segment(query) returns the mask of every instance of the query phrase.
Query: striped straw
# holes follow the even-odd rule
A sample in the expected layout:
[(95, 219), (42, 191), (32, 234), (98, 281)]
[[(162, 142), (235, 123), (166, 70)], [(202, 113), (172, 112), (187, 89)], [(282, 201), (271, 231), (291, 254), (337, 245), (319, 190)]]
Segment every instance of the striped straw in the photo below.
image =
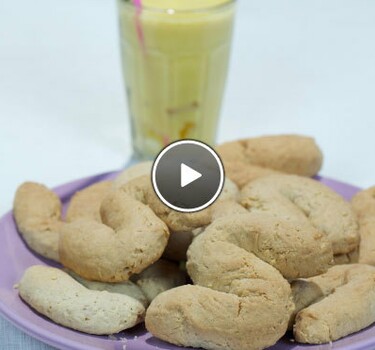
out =
[(136, 8), (136, 15), (135, 22), (138, 39), (143, 50), (145, 49), (144, 38), (143, 30), (142, 25), (140, 18), (142, 10), (142, 0), (134, 0), (134, 4)]

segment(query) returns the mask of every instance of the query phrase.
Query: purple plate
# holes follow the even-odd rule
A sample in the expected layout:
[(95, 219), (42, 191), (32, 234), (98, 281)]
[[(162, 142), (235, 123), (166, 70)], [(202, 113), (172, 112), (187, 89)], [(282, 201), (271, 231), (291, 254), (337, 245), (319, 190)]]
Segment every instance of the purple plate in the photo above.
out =
[[(102, 349), (121, 350), (182, 349), (176, 346), (170, 345), (155, 338), (145, 330), (143, 326), (138, 326), (133, 329), (110, 337), (104, 336), (94, 336), (71, 330), (58, 325), (28, 307), (19, 297), (17, 291), (13, 287), (19, 280), (27, 267), (38, 264), (51, 265), (57, 265), (35, 254), (28, 249), (18, 233), (11, 212), (9, 212), (0, 220), (0, 311), (2, 315), (19, 328), (30, 335), (46, 343), (61, 349)], [(299, 345), (290, 340), (293, 335), (287, 335), (274, 346), (272, 350), (292, 350), (365, 349), (375, 349), (375, 325), (331, 344), (317, 346)], [(65, 205), (76, 191), (98, 181), (112, 179), (116, 176), (117, 172), (113, 172), (75, 181), (55, 188), (56, 192), (60, 197)], [(353, 186), (318, 176), (318, 180), (327, 185), (349, 200), (359, 189)]]

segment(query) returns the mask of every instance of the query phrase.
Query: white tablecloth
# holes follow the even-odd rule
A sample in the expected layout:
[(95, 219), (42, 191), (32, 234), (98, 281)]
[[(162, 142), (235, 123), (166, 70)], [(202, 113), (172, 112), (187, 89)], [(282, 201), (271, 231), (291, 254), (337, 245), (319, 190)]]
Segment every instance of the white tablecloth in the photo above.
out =
[[(34, 180), (53, 186), (81, 177), (122, 167), (130, 155), (130, 135), (120, 70), (115, 2), (103, 0), (2, 0), (0, 7), (0, 213), (10, 210), (15, 188), (25, 180)], [(365, 187), (375, 183), (375, 105), (374, 101), (375, 81), (375, 2), (371, 0), (239, 0), (230, 73), (219, 132), (219, 141), (254, 135), (274, 133), (302, 133), (315, 136), (326, 156), (322, 174)], [(42, 349), (46, 347), (15, 329), (0, 318), (0, 349)]]
[(0, 318), (0, 348), (6, 350), (48, 350), (53, 348), (47, 345), (46, 345), (22, 332), (12, 325), (10, 324), (2, 318)]

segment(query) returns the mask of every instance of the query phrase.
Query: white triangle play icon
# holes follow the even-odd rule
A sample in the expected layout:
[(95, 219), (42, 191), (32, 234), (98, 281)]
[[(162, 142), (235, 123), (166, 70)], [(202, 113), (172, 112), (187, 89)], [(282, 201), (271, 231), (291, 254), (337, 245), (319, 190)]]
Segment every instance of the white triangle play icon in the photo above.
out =
[(200, 173), (188, 166), (183, 163), (181, 163), (181, 167), (180, 184), (181, 188), (182, 188), (188, 185), (203, 176), (202, 175), (201, 173)]

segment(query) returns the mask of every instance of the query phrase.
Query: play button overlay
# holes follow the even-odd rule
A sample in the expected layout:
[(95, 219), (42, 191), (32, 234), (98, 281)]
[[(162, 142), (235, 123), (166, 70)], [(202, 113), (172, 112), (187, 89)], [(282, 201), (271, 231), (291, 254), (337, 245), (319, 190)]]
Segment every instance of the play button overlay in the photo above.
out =
[(195, 212), (205, 209), (215, 201), (221, 193), (224, 182), (224, 173), (223, 166), (220, 159), (213, 149), (201, 142), (194, 140), (182, 140), (171, 144), (162, 150), (154, 162), (152, 170), (152, 183), (155, 191), (161, 201), (170, 208), (182, 212)]
[(183, 163), (181, 165), (181, 173), (180, 177), (181, 181), (181, 187), (184, 187), (188, 185), (198, 179), (203, 175), (190, 167)]

